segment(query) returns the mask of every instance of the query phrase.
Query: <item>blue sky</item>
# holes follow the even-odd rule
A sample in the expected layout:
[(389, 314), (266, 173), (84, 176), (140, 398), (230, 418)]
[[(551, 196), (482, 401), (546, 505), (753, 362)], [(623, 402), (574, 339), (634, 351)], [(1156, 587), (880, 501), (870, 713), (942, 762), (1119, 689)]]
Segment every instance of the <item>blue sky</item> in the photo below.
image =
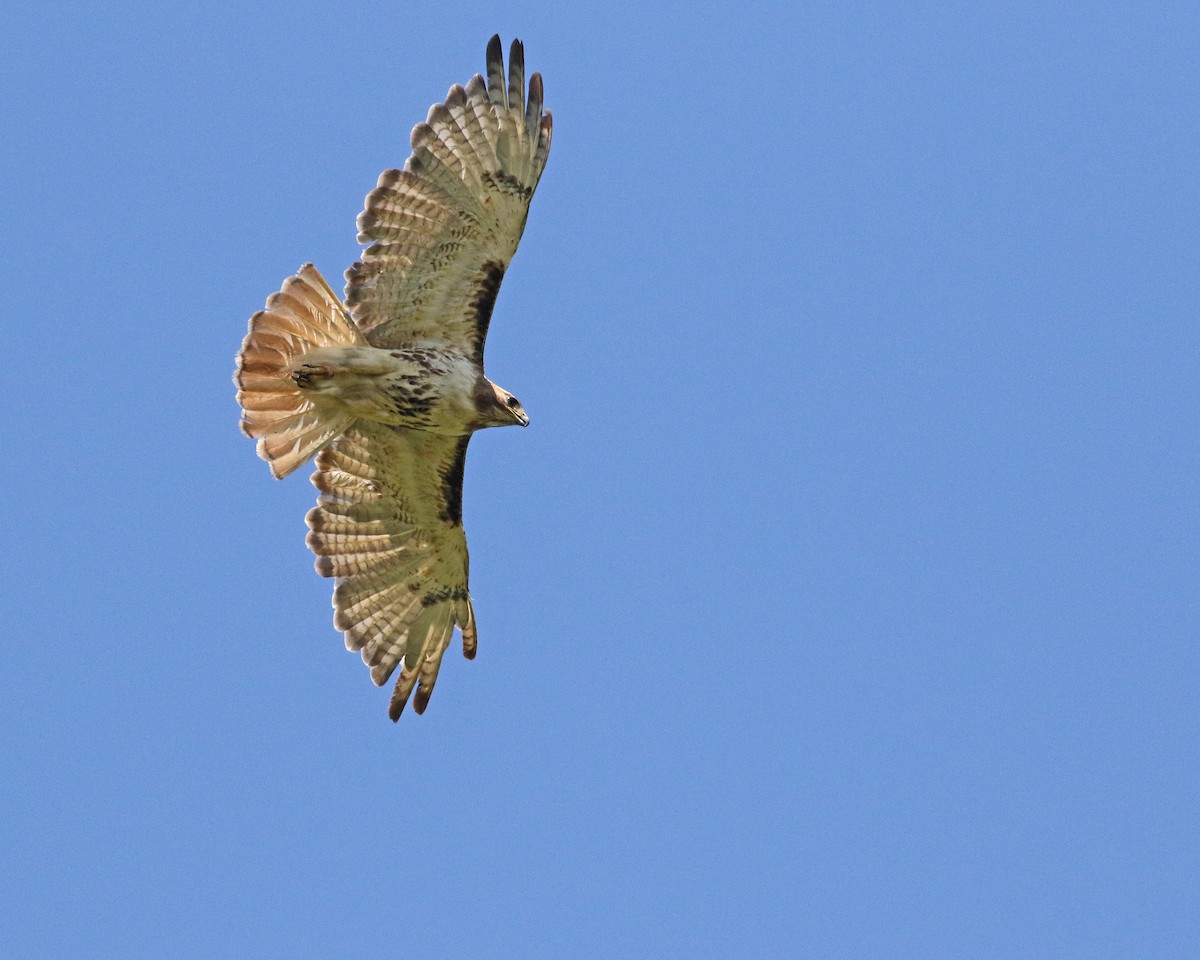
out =
[[(0, 203), (6, 309), (5, 634), (0, 686), (0, 937), (12, 957), (680, 957), (1161, 958), (1196, 956), (1198, 844), (1198, 362), (1197, 16), (1191, 4), (1041, 3), (460, 5), (39, 3), (0, 34)], [(522, 398), (534, 425), (478, 436), (468, 456), (464, 510), (481, 642), (476, 662), (449, 656), (427, 715), (387, 722), (386, 698), (330, 625), (329, 584), (312, 573), (302, 517), (316, 497), (303, 472), (276, 483), (239, 430), (229, 374), (249, 314), (308, 259), (334, 281), (357, 256), (353, 220), (380, 170), (404, 162), (410, 128), (449, 87), (480, 69), (490, 34), (522, 38), (556, 118), (554, 150), (491, 326), (488, 374)]]

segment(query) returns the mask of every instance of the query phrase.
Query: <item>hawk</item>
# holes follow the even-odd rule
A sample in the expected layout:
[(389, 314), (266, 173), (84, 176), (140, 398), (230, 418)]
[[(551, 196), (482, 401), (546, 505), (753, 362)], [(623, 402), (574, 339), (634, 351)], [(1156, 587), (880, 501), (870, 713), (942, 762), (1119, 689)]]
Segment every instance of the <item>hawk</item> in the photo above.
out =
[(306, 517), (317, 573), (334, 579), (334, 622), (349, 650), (360, 651), (376, 685), (383, 685), (400, 667), (388, 712), (397, 721), (411, 696), (417, 714), (425, 710), (456, 625), (468, 660), (476, 656), (477, 632), (468, 583), (468, 554), (461, 513), (464, 460), (474, 430), (530, 422), (519, 400), (484, 375), (484, 347), (494, 303), (506, 269), (517, 248), (551, 144), (552, 116), (543, 109), (543, 83), (538, 72), (525, 79), (523, 45), (513, 41), (506, 74), (500, 38), (493, 35), (486, 49), (486, 74), (452, 88), (411, 133), (412, 153), (403, 168), (384, 171), (357, 221), (362, 258), (347, 270), (344, 304), (312, 264), (304, 264), (251, 318), (234, 373), (244, 429), (277, 479), (288, 475), (315, 455), (317, 504)]

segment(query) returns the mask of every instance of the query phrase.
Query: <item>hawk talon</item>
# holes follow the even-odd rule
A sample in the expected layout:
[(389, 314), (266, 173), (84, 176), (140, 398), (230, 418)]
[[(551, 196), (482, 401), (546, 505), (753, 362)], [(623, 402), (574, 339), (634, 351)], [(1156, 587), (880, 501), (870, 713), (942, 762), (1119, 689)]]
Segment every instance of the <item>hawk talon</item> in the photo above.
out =
[(326, 379), (332, 376), (328, 368), (320, 365), (304, 363), (291, 371), (290, 377), (297, 386), (303, 388), (312, 386), (315, 379)]

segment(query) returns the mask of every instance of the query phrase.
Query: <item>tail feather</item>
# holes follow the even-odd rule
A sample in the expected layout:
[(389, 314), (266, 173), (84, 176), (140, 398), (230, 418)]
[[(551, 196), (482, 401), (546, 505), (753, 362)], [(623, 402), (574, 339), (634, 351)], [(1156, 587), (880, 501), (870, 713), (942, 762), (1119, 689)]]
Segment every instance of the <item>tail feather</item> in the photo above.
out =
[(306, 264), (267, 300), (266, 308), (251, 317), (247, 336), (238, 355), (234, 381), (238, 388), (237, 399), (242, 408), (242, 430), (257, 441), (257, 454), (268, 462), (275, 477), (282, 478), (299, 467), (352, 424), (354, 417), (338, 407), (324, 404), (303, 393), (291, 378), (291, 368), (299, 357), (321, 347), (363, 345), (366, 341), (350, 319), (340, 300), (313, 265)]

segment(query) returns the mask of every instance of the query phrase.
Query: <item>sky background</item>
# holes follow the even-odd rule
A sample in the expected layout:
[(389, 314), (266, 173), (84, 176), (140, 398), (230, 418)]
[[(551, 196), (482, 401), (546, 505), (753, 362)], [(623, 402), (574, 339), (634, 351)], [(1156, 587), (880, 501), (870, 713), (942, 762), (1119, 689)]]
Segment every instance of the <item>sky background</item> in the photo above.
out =
[[(29, 5), (0, 29), (0, 239), (6, 391), (0, 680), (0, 941), (11, 958), (879, 958), (1186, 958), (1200, 955), (1200, 654), (1198, 116), (1200, 18), (1193, 3), (627, 3), (141, 3)], [(302, 519), (316, 496), (303, 471), (276, 483), (239, 430), (230, 372), (249, 315), (307, 259), (335, 283), (358, 254), (353, 221), (380, 170), (404, 163), (410, 129), (449, 88), (481, 69), (491, 33), (521, 37), (556, 118), (553, 152), (493, 319), (487, 372), (524, 401), (534, 425), (479, 435), (468, 456), (464, 509), (481, 646), (472, 664), (451, 649), (427, 714), (386, 721), (387, 698), (331, 626), (330, 584), (313, 573)]]

